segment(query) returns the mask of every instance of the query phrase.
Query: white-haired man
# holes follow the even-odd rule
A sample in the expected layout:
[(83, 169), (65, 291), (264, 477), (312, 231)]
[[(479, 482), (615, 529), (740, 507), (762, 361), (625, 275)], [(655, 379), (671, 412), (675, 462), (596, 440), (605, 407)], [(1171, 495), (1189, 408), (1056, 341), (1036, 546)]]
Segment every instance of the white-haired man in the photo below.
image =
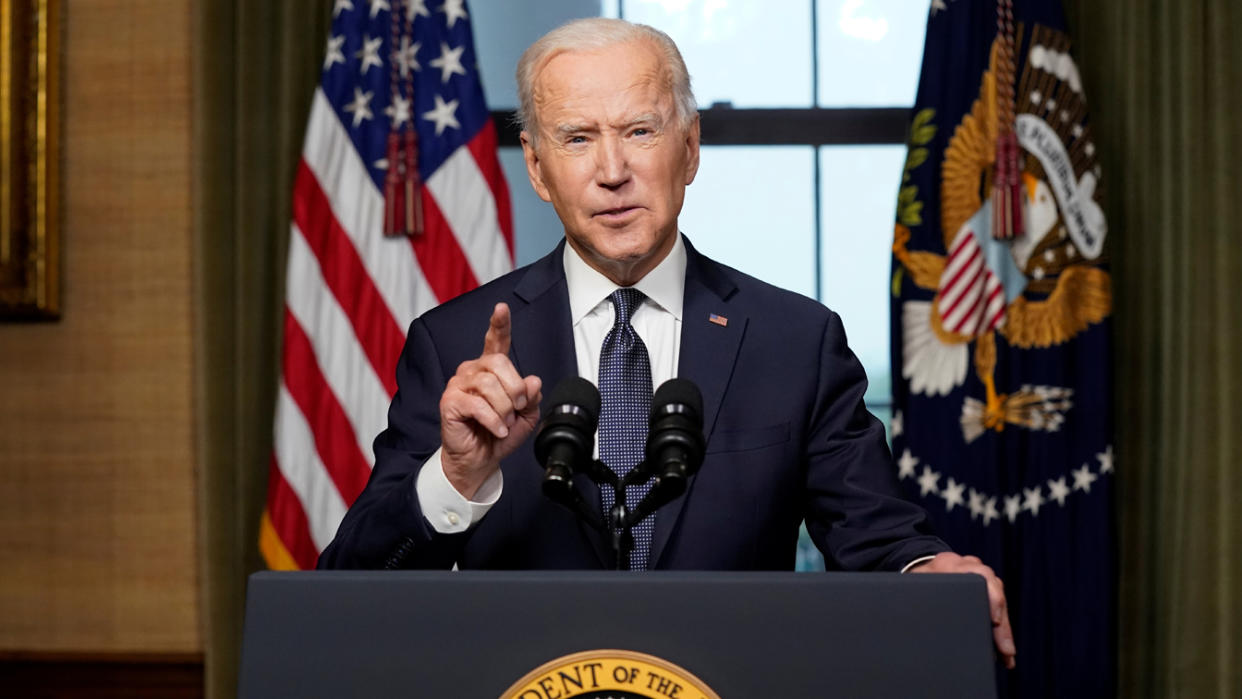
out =
[[(565, 229), (565, 242), (545, 258), (441, 306), (413, 322), (398, 370), (399, 389), (390, 408), (388, 429), (377, 438), (373, 476), (321, 558), (320, 567), (603, 568), (610, 562), (607, 537), (578, 521), (572, 512), (544, 498), (530, 437), (537, 423), (543, 388), (575, 374), (598, 382), (603, 390), (602, 424), (630, 389), (611, 391), (616, 362), (628, 362), (650, 387), (675, 376), (692, 380), (703, 392), (707, 456), (685, 494), (657, 513), (632, 562), (635, 568), (696, 569), (791, 569), (803, 519), (831, 569), (978, 573), (987, 579), (997, 646), (1009, 666), (1014, 656), (1002, 584), (978, 559), (960, 557), (927, 531), (922, 510), (900, 497), (881, 425), (863, 407), (866, 376), (846, 344), (840, 319), (823, 305), (768, 285), (701, 256), (677, 230), (684, 192), (699, 168), (699, 121), (686, 69), (674, 43), (658, 30), (617, 20), (591, 19), (569, 23), (545, 35), (524, 53), (518, 71), (522, 140), (529, 179), (541, 198), (552, 203)], [(599, 488), (580, 481), (588, 502), (601, 509)], [(620, 360), (618, 338), (630, 337)], [(601, 454), (608, 439), (601, 426)]]

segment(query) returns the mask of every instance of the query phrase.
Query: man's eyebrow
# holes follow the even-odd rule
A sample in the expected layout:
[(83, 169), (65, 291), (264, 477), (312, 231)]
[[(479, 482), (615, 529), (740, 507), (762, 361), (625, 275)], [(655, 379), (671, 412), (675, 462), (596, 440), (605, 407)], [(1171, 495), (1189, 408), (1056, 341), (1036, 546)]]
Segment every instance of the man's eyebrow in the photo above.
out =
[(585, 122), (564, 122), (556, 125), (554, 130), (557, 134), (564, 135), (593, 130), (594, 126)]
[(663, 116), (657, 112), (648, 112), (630, 117), (620, 125), (625, 128), (646, 124), (658, 126), (663, 124)]

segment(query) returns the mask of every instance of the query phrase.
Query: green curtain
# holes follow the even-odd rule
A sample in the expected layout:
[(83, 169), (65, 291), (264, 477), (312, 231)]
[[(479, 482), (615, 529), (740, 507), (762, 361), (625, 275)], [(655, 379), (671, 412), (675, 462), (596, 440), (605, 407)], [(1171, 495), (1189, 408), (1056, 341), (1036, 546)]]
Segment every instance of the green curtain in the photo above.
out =
[(1120, 530), (1120, 697), (1242, 697), (1242, 340), (1242, 237), (1240, 233), (1242, 116), (1242, 12), (1236, 0), (1113, 0), (1066, 3), (1104, 170), (1114, 277), (1118, 511)]
[(279, 331), (282, 320), (285, 254), (289, 231), (292, 181), (330, 21), (331, 3), (300, 0), (200, 0), (194, 5), (193, 90), (195, 305), (195, 369), (200, 540), (200, 596), (208, 697), (232, 697), (235, 693), (246, 575), (262, 567), (256, 544), (272, 443), (271, 431), (279, 371)]
[[(1237, 210), (1242, 204), (1242, 125), (1242, 11), (1230, 0), (1116, 0), (1066, 3), (1104, 170), (1114, 279), (1118, 513), (1120, 529), (1120, 692), (1121, 697), (1242, 697), (1242, 444), (1242, 242)], [(265, 490), (278, 362), (284, 264), (292, 177), (330, 19), (331, 3), (300, 0), (199, 0), (195, 8), (194, 78), (196, 363), (202, 599), (209, 697), (231, 697), (235, 683), (246, 575), (261, 567), (255, 540)]]

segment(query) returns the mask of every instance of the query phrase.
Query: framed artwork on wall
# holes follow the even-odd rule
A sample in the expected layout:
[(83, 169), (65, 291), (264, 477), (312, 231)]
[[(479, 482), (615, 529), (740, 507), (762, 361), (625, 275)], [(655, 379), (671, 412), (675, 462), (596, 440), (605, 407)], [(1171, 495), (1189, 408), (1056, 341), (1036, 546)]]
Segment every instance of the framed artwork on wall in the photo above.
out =
[(60, 270), (58, 213), (59, 113), (59, 0), (0, 0), (0, 319), (58, 319), (60, 312)]

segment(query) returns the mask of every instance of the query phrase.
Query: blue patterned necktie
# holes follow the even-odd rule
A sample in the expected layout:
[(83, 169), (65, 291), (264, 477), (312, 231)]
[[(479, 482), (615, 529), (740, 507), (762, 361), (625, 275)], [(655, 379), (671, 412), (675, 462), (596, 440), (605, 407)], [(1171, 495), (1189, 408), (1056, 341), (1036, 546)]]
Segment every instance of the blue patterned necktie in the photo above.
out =
[[(610, 296), (615, 310), (614, 324), (602, 344), (599, 374), (601, 405), (598, 433), (600, 459), (620, 476), (624, 476), (644, 459), (652, 392), (651, 366), (646, 347), (630, 323), (631, 316), (646, 296), (634, 288), (620, 288)], [(648, 568), (655, 518), (654, 514), (632, 528), (634, 543), (630, 557), (630, 570), (644, 570)], [(626, 506), (632, 510), (650, 489), (650, 482), (639, 486), (631, 486), (626, 489)], [(603, 511), (607, 517), (616, 499), (611, 489), (604, 486), (601, 490)]]

